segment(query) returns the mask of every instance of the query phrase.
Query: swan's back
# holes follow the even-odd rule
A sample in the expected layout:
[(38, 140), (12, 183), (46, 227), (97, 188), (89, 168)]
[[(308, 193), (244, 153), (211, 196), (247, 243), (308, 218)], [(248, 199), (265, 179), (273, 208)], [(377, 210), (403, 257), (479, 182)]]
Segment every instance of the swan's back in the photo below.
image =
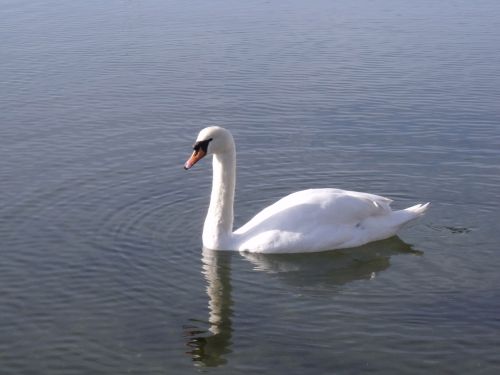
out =
[(311, 189), (292, 193), (266, 208), (253, 217), (250, 221), (234, 232), (237, 249), (258, 252), (288, 252), (319, 251), (337, 248), (357, 246), (370, 241), (386, 238), (395, 234), (401, 223), (394, 219), (393, 215), (397, 212), (392, 211), (390, 207), (391, 200), (377, 195), (336, 189)]

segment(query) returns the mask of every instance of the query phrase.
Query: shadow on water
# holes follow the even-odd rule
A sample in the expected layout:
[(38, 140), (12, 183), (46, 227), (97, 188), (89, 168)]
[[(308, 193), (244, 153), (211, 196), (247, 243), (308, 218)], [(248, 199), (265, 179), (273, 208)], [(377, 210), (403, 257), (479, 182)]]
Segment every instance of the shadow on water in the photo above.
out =
[[(341, 286), (353, 281), (373, 278), (376, 274), (385, 270), (390, 266), (390, 256), (402, 254), (422, 255), (421, 251), (415, 250), (398, 237), (391, 238), (351, 249), (312, 253), (290, 254), (266, 254), (240, 253), (243, 257), (254, 265), (254, 269), (275, 275), (287, 285), (291, 285), (311, 294), (326, 292), (333, 293)], [(232, 335), (233, 328), (231, 319), (233, 312), (233, 307), (231, 279), (231, 259), (237, 253), (214, 251), (203, 248), (203, 273), (207, 283), (207, 289), (209, 313), (208, 322), (210, 329), (206, 330), (198, 327), (207, 323), (202, 321), (191, 320), (191, 324), (184, 327), (184, 333), (187, 340), (188, 353), (197, 365), (209, 367), (216, 367), (227, 363), (226, 355), (231, 353)]]
[(408, 244), (402, 241), (399, 237), (395, 236), (386, 240), (371, 243), (355, 248), (336, 250), (314, 253), (280, 254), (269, 254), (243, 253), (241, 254), (254, 265), (254, 269), (274, 275), (288, 285), (294, 286), (305, 292), (312, 294), (335, 291), (338, 287), (353, 281), (372, 279), (379, 273), (387, 269), (390, 265), (390, 256), (401, 254), (422, 255), (421, 251), (415, 250)]

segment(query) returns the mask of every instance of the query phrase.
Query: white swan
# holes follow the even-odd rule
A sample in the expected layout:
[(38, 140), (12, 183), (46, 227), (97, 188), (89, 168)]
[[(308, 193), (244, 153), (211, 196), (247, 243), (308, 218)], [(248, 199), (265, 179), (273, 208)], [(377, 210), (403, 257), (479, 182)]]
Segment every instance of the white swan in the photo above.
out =
[(236, 153), (233, 137), (229, 131), (220, 127), (208, 127), (201, 130), (193, 147), (194, 151), (183, 167), (188, 170), (205, 155), (213, 155), (213, 183), (210, 203), (203, 230), (203, 247), (214, 250), (234, 250), (264, 253), (312, 252), (360, 246), (369, 242), (384, 239), (392, 236), (406, 224), (423, 215), (430, 203), (416, 205), (399, 211), (392, 211), (390, 207), (391, 200), (377, 195), (336, 189), (312, 189), (295, 192), (283, 198), (260, 212), (247, 223), (233, 233), (233, 206), (235, 186)]

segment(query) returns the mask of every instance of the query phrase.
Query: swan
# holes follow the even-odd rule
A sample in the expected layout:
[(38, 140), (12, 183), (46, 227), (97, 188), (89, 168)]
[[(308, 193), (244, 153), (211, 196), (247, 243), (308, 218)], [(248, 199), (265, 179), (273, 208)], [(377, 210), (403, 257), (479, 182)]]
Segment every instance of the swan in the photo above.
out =
[(391, 237), (406, 224), (422, 216), (428, 208), (429, 203), (416, 205), (402, 210), (394, 211), (390, 208), (391, 199), (371, 194), (330, 188), (302, 190), (288, 195), (262, 210), (249, 221), (237, 230), (233, 231), (233, 211), (236, 169), (236, 151), (233, 137), (227, 129), (212, 125), (200, 131), (194, 145), (192, 154), (184, 165), (184, 169), (188, 170), (206, 155), (213, 155), (213, 178), (210, 202), (203, 229), (202, 240), (204, 248), (215, 250), (233, 250), (260, 253), (283, 253), (314, 252), (361, 246), (366, 243)]

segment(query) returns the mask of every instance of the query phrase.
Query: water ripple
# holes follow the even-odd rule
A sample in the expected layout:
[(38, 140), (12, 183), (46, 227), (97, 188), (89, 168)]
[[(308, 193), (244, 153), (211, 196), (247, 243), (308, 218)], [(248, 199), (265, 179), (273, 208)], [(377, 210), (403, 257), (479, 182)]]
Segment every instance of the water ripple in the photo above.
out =
[[(30, 2), (6, 0), (0, 14), (2, 41), (0, 112), (0, 256), (0, 351), (3, 373), (162, 373), (175, 368), (178, 374), (192, 373), (192, 365), (221, 366), (228, 373), (413, 373), (417, 369), (442, 372), (487, 372), (498, 367), (498, 293), (498, 222), (500, 173), (499, 91), (498, 4), (493, 1), (421, 1), (401, 5), (388, 1), (251, 2), (203, 1), (181, 2), (149, 1)], [(240, 226), (265, 206), (291, 192), (312, 187), (336, 187), (387, 195), (398, 209), (425, 200), (434, 204), (423, 222), (402, 232), (400, 241), (394, 239), (352, 252), (274, 257), (234, 253), (209, 256), (201, 248), (201, 232), (210, 192), (210, 162), (204, 161), (186, 173), (181, 168), (199, 129), (216, 124), (231, 128), (239, 149), (235, 223)]]

